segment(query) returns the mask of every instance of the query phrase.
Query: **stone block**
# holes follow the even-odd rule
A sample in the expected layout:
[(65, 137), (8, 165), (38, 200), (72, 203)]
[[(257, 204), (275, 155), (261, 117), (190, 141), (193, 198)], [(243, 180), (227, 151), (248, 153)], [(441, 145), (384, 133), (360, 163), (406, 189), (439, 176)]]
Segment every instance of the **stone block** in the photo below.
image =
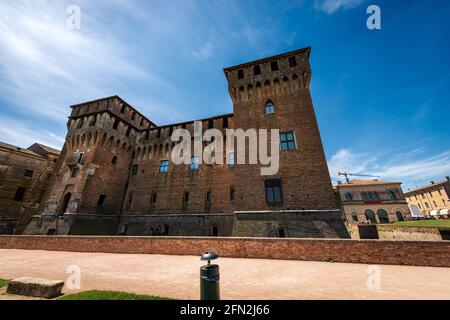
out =
[(14, 279), (9, 282), (7, 288), (7, 293), (11, 294), (29, 296), (36, 297), (45, 298), (49, 299), (57, 297), (61, 295), (61, 291), (64, 285), (64, 282), (59, 280), (51, 280), (35, 278), (27, 277), (20, 278)]

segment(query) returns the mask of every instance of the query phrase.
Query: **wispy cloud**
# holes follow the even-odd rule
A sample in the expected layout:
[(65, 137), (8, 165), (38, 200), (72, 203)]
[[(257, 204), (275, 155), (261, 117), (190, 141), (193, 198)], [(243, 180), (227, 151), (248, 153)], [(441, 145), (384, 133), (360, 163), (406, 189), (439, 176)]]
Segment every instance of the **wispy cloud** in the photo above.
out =
[(64, 143), (64, 136), (56, 134), (47, 130), (40, 129), (39, 127), (33, 125), (7, 118), (0, 118), (0, 141), (26, 148), (35, 142), (38, 142), (54, 148), (61, 149)]
[(91, 15), (96, 10), (88, 10), (87, 4), (81, 7), (81, 30), (72, 30), (66, 27), (66, 6), (62, 3), (54, 4), (44, 0), (0, 2), (2, 17), (0, 21), (0, 75), (2, 79), (0, 91), (11, 105), (20, 106), (19, 112), (31, 112), (62, 121), (67, 115), (67, 104), (114, 94), (110, 88), (117, 88), (122, 83), (135, 79), (155, 88), (167, 86), (163, 79), (147, 70), (142, 70), (128, 58), (129, 53), (119, 39), (107, 29), (97, 23)]
[(330, 173), (334, 182), (342, 178), (338, 176), (338, 172), (346, 171), (354, 173), (361, 173), (370, 175), (379, 176), (384, 180), (398, 181), (404, 183), (404, 188), (408, 188), (427, 183), (432, 180), (439, 180), (450, 173), (450, 151), (446, 151), (435, 155), (427, 155), (425, 148), (417, 148), (406, 152), (397, 154), (393, 157), (386, 159), (375, 154), (359, 153), (355, 153), (347, 149), (342, 149), (332, 156), (328, 162)]
[(330, 15), (340, 10), (347, 10), (352, 9), (358, 6), (365, 1), (363, 0), (315, 0), (314, 4), (314, 8), (317, 10), (322, 11)]

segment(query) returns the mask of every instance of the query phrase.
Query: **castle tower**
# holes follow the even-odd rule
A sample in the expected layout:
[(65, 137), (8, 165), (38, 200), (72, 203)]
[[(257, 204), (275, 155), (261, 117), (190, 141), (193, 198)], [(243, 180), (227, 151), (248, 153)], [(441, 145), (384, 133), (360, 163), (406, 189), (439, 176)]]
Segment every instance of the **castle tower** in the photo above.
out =
[[(89, 220), (98, 219), (101, 215), (101, 223), (107, 224), (110, 220), (111, 226), (105, 226), (105, 233), (115, 233), (116, 223), (114, 216), (120, 216), (125, 191), (136, 142), (141, 130), (154, 127), (154, 124), (117, 96), (102, 99), (71, 106), (72, 111), (67, 124), (68, 133), (46, 199), (41, 209), (45, 216), (59, 217), (55, 220), (62, 220), (76, 213), (78, 217), (84, 216), (88, 221), (77, 225), (88, 229), (70, 232), (89, 234)], [(69, 232), (69, 230), (63, 230), (62, 225), (67, 229), (73, 224), (66, 219), (65, 223), (53, 226), (53, 231), (59, 234)], [(47, 228), (52, 228), (51, 224), (47, 224)], [(95, 232), (99, 233), (97, 225)]]
[(317, 230), (313, 236), (336, 236), (336, 228), (329, 225), (338, 225), (339, 233), (346, 235), (337, 212), (333, 210), (337, 207), (309, 89), (311, 74), (311, 69), (309, 63), (310, 47), (224, 69), (234, 107), (235, 128), (250, 129), (279, 129), (280, 152), (278, 173), (272, 176), (261, 176), (260, 165), (237, 165), (235, 176), (237, 199), (237, 208), (234, 235), (239, 236), (248, 234), (248, 229), (260, 236), (301, 236), (308, 234), (300, 230), (320, 224), (325, 226), (323, 230)]

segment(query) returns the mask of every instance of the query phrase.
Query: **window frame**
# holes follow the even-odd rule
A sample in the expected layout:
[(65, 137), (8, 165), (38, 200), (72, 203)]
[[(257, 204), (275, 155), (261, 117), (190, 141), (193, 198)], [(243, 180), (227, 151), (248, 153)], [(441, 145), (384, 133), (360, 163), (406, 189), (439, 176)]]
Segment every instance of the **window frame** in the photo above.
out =
[[(191, 156), (189, 167), (189, 171), (199, 171), (200, 167), (200, 160), (198, 156)], [(196, 158), (196, 162), (195, 160)]]
[(169, 171), (169, 160), (167, 159), (163, 159), (160, 161), (159, 172), (161, 174), (167, 174)]
[(267, 115), (271, 115), (276, 113), (276, 108), (274, 103), (272, 103), (274, 102), (270, 100), (266, 102), (264, 108), (264, 113)]
[[(273, 179), (268, 179), (264, 181), (265, 192), (266, 202), (270, 205), (278, 205), (283, 204), (283, 196), (281, 179), (277, 178)], [(278, 198), (275, 192), (275, 190), (278, 190)], [(271, 191), (271, 194), (269, 194), (269, 191)]]
[[(295, 132), (294, 130), (290, 131), (279, 132), (280, 151), (284, 152), (287, 151), (293, 151), (297, 150), (297, 144)], [(292, 140), (289, 140), (287, 135), (289, 134), (292, 134)], [(287, 149), (283, 149), (283, 144), (287, 144)], [(282, 139), (283, 134), (286, 138), (286, 139), (288, 140), (284, 141)], [(293, 143), (293, 148), (290, 147), (290, 144)]]

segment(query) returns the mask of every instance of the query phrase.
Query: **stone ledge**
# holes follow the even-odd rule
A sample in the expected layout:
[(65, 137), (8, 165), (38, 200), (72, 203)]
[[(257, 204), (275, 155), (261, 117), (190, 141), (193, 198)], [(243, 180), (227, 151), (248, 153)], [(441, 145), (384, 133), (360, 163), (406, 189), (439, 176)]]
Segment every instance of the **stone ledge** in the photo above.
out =
[(9, 281), (6, 292), (7, 294), (11, 294), (27, 296), (44, 298), (49, 299), (57, 297), (61, 295), (61, 291), (64, 285), (64, 281), (55, 280), (51, 280), (35, 278), (27, 277), (23, 277)]

